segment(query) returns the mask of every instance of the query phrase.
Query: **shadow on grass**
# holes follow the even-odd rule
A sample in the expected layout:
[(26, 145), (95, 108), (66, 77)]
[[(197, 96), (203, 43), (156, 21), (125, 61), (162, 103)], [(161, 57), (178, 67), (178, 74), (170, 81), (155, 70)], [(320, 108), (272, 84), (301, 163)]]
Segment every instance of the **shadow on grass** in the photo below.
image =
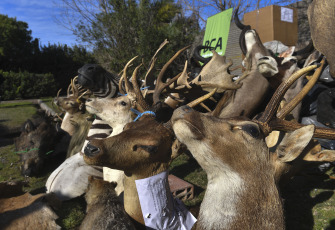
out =
[[(331, 202), (335, 202), (334, 189), (335, 191), (335, 181), (330, 179), (327, 175), (309, 175), (307, 176), (297, 176), (282, 190), (282, 196), (284, 200), (284, 204), (286, 223), (286, 229), (289, 230), (296, 230), (294, 229), (305, 230), (320, 229), (321, 225), (328, 223), (330, 217), (327, 217), (326, 213), (322, 213), (328, 208), (323, 206), (327, 201)], [(322, 229), (335, 229), (334, 221), (331, 221), (330, 226), (322, 226)], [(322, 209), (316, 211), (316, 206), (322, 207)]]

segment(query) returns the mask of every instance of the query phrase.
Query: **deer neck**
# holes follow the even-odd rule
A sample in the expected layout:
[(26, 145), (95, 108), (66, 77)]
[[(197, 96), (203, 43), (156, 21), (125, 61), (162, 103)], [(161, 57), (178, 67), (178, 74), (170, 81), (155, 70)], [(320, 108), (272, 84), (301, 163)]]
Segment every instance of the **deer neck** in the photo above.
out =
[(217, 167), (212, 167), (210, 171), (205, 169), (208, 177), (208, 183), (205, 195), (201, 205), (197, 227), (199, 229), (244, 229), (252, 223), (254, 226), (249, 229), (284, 229), (284, 224), (281, 201), (274, 180), (273, 172), (272, 168), (265, 165), (261, 166), (251, 172), (241, 171), (236, 171), (223, 163)]
[(140, 203), (139, 199), (135, 182), (135, 180), (147, 178), (160, 173), (167, 170), (168, 168), (168, 164), (166, 163), (158, 163), (155, 165), (151, 165), (148, 167), (142, 167), (146, 169), (135, 173), (125, 173), (126, 175), (124, 181), (124, 207), (129, 216), (137, 222), (144, 225), (144, 221)]
[(118, 124), (113, 126), (112, 125), (113, 130), (110, 136), (114, 136), (120, 134), (122, 132), (125, 125), (126, 124)]
[(72, 123), (71, 125), (71, 118), (73, 117), (70, 113), (66, 112), (61, 125), (61, 129), (65, 131), (71, 136), (72, 136), (75, 131), (75, 127)]

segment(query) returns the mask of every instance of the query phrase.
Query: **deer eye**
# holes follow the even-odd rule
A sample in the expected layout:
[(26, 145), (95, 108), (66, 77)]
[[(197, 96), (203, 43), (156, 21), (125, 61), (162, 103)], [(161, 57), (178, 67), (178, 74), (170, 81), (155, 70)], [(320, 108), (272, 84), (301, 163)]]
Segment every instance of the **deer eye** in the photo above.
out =
[(256, 125), (246, 124), (248, 125), (244, 125), (242, 126), (242, 130), (244, 130), (246, 132), (251, 136), (255, 138), (259, 138), (260, 136), (260, 132), (258, 128), (259, 127), (254, 126)]
[(128, 105), (127, 104), (126, 102), (122, 101), (121, 100), (121, 105), (124, 106)]
[(290, 62), (295, 63), (297, 63), (297, 60), (295, 59), (290, 59)]

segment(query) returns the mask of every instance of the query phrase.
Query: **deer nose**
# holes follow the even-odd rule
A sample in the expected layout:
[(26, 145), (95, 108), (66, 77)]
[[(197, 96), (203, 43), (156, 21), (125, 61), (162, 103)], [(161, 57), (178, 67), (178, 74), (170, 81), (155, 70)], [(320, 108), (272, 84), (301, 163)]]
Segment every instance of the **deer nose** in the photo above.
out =
[(190, 113), (195, 110), (192, 109), (192, 108), (186, 105), (184, 106), (182, 106), (178, 108), (173, 112), (173, 116), (171, 118), (172, 124), (175, 120), (182, 119), (183, 119), (185, 115)]
[(85, 148), (84, 150), (84, 154), (89, 157), (93, 157), (94, 156), (100, 152), (100, 149), (97, 147), (89, 143), (88, 143)]
[(258, 59), (259, 61), (264, 60), (269, 60), (269, 57), (265, 56), (263, 57), (262, 57)]
[(184, 106), (183, 107), (182, 105), (181, 110), (186, 113), (191, 112), (194, 110), (190, 107), (186, 105)]

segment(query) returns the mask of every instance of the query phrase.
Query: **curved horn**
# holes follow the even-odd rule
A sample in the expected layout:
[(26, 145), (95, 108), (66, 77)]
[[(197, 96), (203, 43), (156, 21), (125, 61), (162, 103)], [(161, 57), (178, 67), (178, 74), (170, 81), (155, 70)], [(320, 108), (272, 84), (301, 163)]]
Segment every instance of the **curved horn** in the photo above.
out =
[(235, 12), (234, 17), (234, 21), (237, 27), (242, 30), (246, 28), (246, 27), (250, 27), (251, 26), (247, 26), (242, 23), (239, 19), (238, 14), (239, 8), (239, 6)]
[(293, 56), (296, 56), (300, 61), (300, 59), (304, 59), (308, 57), (314, 49), (314, 46), (312, 38), (309, 42), (309, 44), (305, 47), (304, 48), (297, 51), (293, 53)]
[(240, 20), (239, 21), (238, 12), (239, 8), (237, 8), (237, 10), (235, 12), (234, 19), (236, 26), (242, 30), (239, 39), (239, 43), (241, 50), (244, 55), (246, 55), (247, 51), (245, 41), (245, 33), (252, 28), (251, 27), (250, 25), (245, 26), (247, 25), (242, 24)]
[(199, 61), (205, 64), (207, 64), (211, 59), (211, 57), (205, 58), (200, 55), (200, 51), (203, 49), (210, 49), (210, 50), (214, 48), (209, 46), (204, 46), (200, 45), (198, 46), (196, 46), (196, 48), (194, 50), (193, 56), (195, 60)]

